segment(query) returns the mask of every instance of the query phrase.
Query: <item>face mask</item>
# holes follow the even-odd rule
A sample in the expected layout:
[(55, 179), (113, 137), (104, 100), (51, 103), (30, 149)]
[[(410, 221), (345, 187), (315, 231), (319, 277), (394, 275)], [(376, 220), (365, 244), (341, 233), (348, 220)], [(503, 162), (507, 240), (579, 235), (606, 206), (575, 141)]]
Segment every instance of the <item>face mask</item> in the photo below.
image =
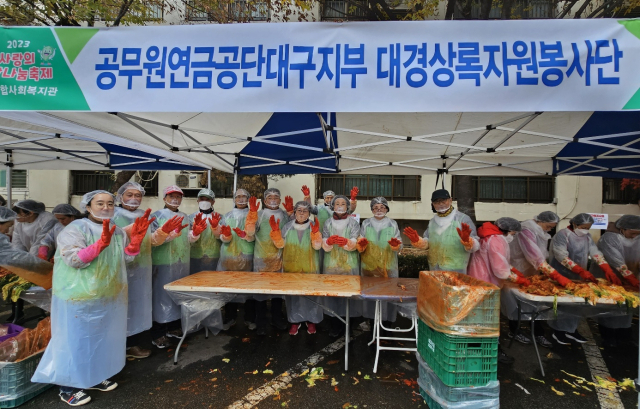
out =
[(575, 229), (574, 232), (580, 237), (585, 236), (589, 234), (589, 230), (585, 229)]
[(338, 208), (335, 208), (334, 212), (338, 214), (338, 215), (342, 215), (346, 213), (346, 207), (342, 207)]
[(269, 201), (266, 203), (267, 207), (271, 208), (272, 209), (277, 209), (279, 206), (279, 204), (277, 200), (271, 200), (273, 201)]
[(449, 207), (444, 207), (446, 208), (436, 208), (436, 211), (439, 213), (446, 213), (449, 209)]
[(379, 219), (384, 218), (386, 214), (386, 212), (382, 211), (377, 211), (379, 212), (374, 212), (374, 217), (378, 218)]
[(511, 243), (513, 241), (514, 237), (513, 235), (507, 235), (506, 237), (505, 235), (505, 240), (507, 243)]
[(140, 206), (141, 202), (141, 201), (136, 199), (132, 199), (126, 202), (123, 202), (123, 204), (129, 207), (133, 207), (136, 208)]
[(114, 214), (114, 209), (103, 209), (97, 212), (97, 214), (90, 210), (90, 214), (96, 219), (101, 221), (106, 219), (110, 219), (113, 218)]
[(212, 204), (210, 202), (206, 201), (202, 201), (200, 202), (199, 203), (199, 209), (204, 211), (209, 210), (212, 208)]
[(180, 200), (176, 199), (171, 199), (170, 201), (166, 201), (165, 199), (165, 203), (169, 205), (174, 207), (178, 207), (180, 204)]

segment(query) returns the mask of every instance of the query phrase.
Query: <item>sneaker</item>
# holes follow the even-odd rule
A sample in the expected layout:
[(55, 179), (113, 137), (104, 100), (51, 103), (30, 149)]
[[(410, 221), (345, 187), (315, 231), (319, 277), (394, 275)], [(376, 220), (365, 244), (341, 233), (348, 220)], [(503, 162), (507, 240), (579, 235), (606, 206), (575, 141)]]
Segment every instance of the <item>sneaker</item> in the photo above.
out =
[(130, 357), (140, 359), (146, 358), (150, 356), (151, 355), (151, 351), (147, 349), (144, 349), (138, 346), (134, 346), (134, 347), (127, 348), (126, 353), (126, 357), (128, 358)]
[(152, 344), (158, 348), (163, 349), (172, 346), (172, 345), (171, 341), (165, 336), (163, 336), (159, 338), (152, 341)]
[(282, 318), (275, 318), (277, 319), (272, 319), (272, 325), (278, 329), (279, 330), (286, 330), (288, 326), (288, 322), (286, 321)]
[(294, 336), (298, 334), (298, 331), (301, 325), (302, 324), (292, 324), (289, 331), (289, 335)]
[(307, 323), (307, 330), (308, 334), (315, 334), (316, 332), (316, 326), (314, 323), (308, 322)]
[(256, 334), (262, 336), (267, 334), (267, 326), (265, 325), (261, 325), (257, 327), (257, 329)]
[(545, 336), (539, 335), (535, 337), (536, 343), (541, 346), (547, 348), (552, 348), (553, 345)]
[(499, 348), (498, 361), (500, 363), (507, 364), (511, 364), (516, 360), (512, 357), (508, 356), (505, 352), (500, 349)]
[(257, 327), (258, 326), (254, 323), (249, 321), (245, 321), (245, 324), (249, 330), (255, 330)]
[(569, 339), (567, 337), (565, 332), (559, 331), (554, 331), (552, 337), (555, 341), (561, 345), (570, 345), (571, 343)]
[(572, 333), (566, 333), (566, 337), (579, 343), (586, 343), (587, 341), (582, 335), (577, 332), (579, 331), (576, 331)]
[(514, 334), (512, 332), (508, 332), (508, 337), (513, 339), (518, 342), (519, 342), (523, 344), (529, 344), (531, 343), (531, 339), (525, 335), (521, 333), (518, 333), (514, 339)]
[(114, 390), (118, 385), (117, 383), (107, 379), (96, 385), (86, 389), (93, 390), (98, 390), (104, 392), (106, 392)]
[(63, 392), (60, 392), (59, 395), (62, 401), (66, 403), (71, 406), (81, 406), (86, 404), (91, 401), (91, 397), (82, 390), (75, 390), (72, 392), (67, 393)]
[(184, 335), (181, 329), (175, 329), (177, 330), (172, 330), (167, 332), (166, 335), (168, 337), (174, 338), (181, 339)]
[(236, 320), (234, 319), (232, 319), (223, 323), (223, 330), (227, 331), (228, 330), (236, 324)]

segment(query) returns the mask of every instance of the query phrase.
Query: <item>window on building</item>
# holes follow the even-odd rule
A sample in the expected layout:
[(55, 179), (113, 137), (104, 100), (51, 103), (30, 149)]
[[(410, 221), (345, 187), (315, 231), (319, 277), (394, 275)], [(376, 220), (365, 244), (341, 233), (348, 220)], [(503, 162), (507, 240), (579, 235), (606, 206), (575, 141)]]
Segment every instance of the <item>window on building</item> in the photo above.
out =
[(401, 201), (417, 201), (421, 200), (420, 189), (421, 176), (417, 175), (361, 175), (321, 174), (317, 176), (317, 189), (316, 197), (322, 198), (322, 193), (328, 190), (332, 190), (337, 194), (342, 194), (349, 196), (351, 188), (355, 186), (359, 188), (358, 198), (361, 199), (369, 200), (375, 197), (382, 196), (388, 200)]
[(267, 1), (241, 0), (232, 0), (225, 2), (202, 0), (195, 1), (191, 0), (186, 2), (186, 20), (191, 21), (217, 21), (224, 20), (245, 22), (248, 21), (267, 21), (269, 18), (269, 7)]
[[(12, 170), (11, 175), (11, 184), (12, 189), (27, 189), (27, 170)], [(6, 174), (7, 170), (0, 170), (0, 188), (6, 188), (6, 181), (7, 177)]]
[(633, 189), (633, 186), (627, 186), (623, 191), (621, 187), (622, 179), (603, 178), (603, 203), (610, 204), (637, 204), (640, 197), (640, 190), (636, 189)]
[[(545, 19), (556, 18), (558, 12), (556, 6), (556, 2), (549, 0), (517, 0), (512, 4), (511, 15), (513, 19)], [(501, 3), (494, 3), (489, 15), (489, 19), (502, 19), (502, 10)], [(480, 1), (474, 0), (471, 4), (471, 19), (478, 19), (480, 15)], [(456, 6), (454, 13), (454, 19), (463, 19), (462, 10)]]
[[(553, 177), (492, 177), (481, 176), (481, 177), (472, 177), (474, 200), (478, 202), (501, 202), (524, 203), (551, 203), (554, 199), (554, 185), (555, 181)], [(453, 176), (452, 193), (454, 200), (457, 198), (456, 185), (455, 180), (456, 176)]]
[(342, 0), (329, 0), (322, 3), (323, 7), (322, 19), (325, 21), (362, 20), (367, 20), (367, 10), (369, 6), (367, 1), (357, 0), (353, 1), (349, 0), (346, 1)]
[(72, 195), (83, 195), (94, 190), (104, 190), (111, 191), (113, 185), (115, 181), (115, 172), (111, 171), (71, 171), (72, 183)]

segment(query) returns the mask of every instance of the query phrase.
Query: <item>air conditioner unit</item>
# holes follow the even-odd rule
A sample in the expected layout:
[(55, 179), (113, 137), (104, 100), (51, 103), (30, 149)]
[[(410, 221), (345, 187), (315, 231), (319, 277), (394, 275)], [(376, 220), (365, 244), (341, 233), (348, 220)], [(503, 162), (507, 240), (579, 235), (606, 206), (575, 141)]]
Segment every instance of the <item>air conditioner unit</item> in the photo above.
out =
[(193, 173), (184, 173), (175, 176), (176, 185), (182, 189), (200, 189), (199, 180), (199, 174)]

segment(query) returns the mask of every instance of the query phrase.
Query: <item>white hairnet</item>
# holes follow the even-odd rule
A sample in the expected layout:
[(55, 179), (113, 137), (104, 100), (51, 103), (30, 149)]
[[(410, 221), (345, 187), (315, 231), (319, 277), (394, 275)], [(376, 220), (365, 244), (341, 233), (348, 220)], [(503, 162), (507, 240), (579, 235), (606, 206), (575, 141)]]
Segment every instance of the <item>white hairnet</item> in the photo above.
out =
[(52, 214), (57, 215), (55, 214), (73, 216), (77, 217), (81, 216), (81, 212), (73, 206), (69, 204), (58, 204), (60, 205), (55, 206), (52, 212)]
[(592, 216), (586, 213), (580, 213), (572, 218), (570, 221), (571, 224), (576, 226), (584, 224), (593, 224), (594, 220)]
[(559, 216), (555, 213), (551, 211), (544, 211), (534, 217), (534, 220), (538, 222), (549, 223), (557, 223), (560, 221)]
[(513, 218), (507, 217), (503, 217), (498, 219), (493, 223), (502, 230), (509, 231), (509, 232), (513, 231), (520, 232), (522, 229), (521, 225), (519, 221)]
[(171, 193), (179, 193), (184, 196), (184, 193), (178, 186), (174, 185), (170, 185), (163, 190), (163, 198), (166, 198), (167, 195)]
[(244, 189), (237, 189), (235, 193), (234, 194), (234, 199), (239, 195), (245, 195), (248, 199), (250, 196), (250, 195), (248, 191)]
[(634, 215), (623, 215), (616, 223), (615, 225), (618, 229), (633, 230), (640, 230), (640, 216)]
[(349, 198), (344, 195), (337, 195), (333, 197), (333, 198), (330, 205), (332, 210), (333, 210), (334, 206), (336, 200), (341, 198), (345, 200), (347, 204), (348, 207), (350, 202)]
[(8, 208), (4, 207), (0, 207), (0, 223), (3, 223), (11, 221), (16, 219), (17, 215), (14, 211)]
[(279, 197), (281, 197), (281, 193), (279, 189), (275, 188), (270, 188), (264, 191), (263, 198), (266, 199), (268, 195), (275, 195)]
[(108, 194), (112, 196), (113, 198), (113, 194), (105, 190), (97, 190), (84, 194), (83, 196), (80, 203), (81, 208), (86, 208), (94, 197), (99, 194)]
[(16, 208), (38, 214), (45, 212), (46, 208), (44, 203), (29, 199), (23, 200), (17, 202), (13, 207), (13, 209), (17, 209)]
[(126, 190), (136, 190), (140, 192), (144, 197), (145, 193), (145, 190), (139, 183), (130, 181), (125, 183), (118, 189), (116, 197), (116, 201), (120, 203), (122, 202), (122, 196)]
[(330, 190), (323, 192), (323, 198), (326, 198), (328, 196), (335, 196), (335, 192), (334, 192)]
[(376, 197), (370, 201), (370, 208), (373, 209), (374, 205), (379, 204), (383, 204), (387, 209), (388, 212), (390, 209), (387, 200), (383, 197)]
[(298, 212), (296, 211), (301, 208), (308, 210), (310, 213), (312, 205), (305, 201), (298, 201), (294, 206), (294, 212)]
[(198, 193), (197, 198), (202, 197), (207, 197), (211, 199), (215, 199), (215, 195), (213, 191), (211, 189), (205, 188), (203, 189), (201, 189)]

